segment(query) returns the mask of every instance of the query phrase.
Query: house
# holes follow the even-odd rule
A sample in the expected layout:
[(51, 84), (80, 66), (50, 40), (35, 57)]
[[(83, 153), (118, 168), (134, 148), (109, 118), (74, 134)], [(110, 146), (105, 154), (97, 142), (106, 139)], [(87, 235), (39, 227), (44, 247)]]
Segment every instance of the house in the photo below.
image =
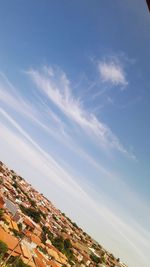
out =
[(33, 221), (32, 222), (32, 218), (31, 220), (30, 218), (26, 216), (26, 217), (23, 218), (22, 223), (22, 228), (25, 229), (30, 230), (28, 231), (33, 231), (35, 227), (35, 225)]
[(42, 266), (40, 267), (59, 267), (59, 265), (58, 265), (52, 260), (48, 260), (45, 255), (44, 255), (40, 252), (38, 251), (40, 250), (35, 249), (34, 252), (35, 252), (35, 256), (34, 258), (35, 262), (37, 265), (38, 267)]
[(47, 244), (47, 248), (46, 248), (49, 255), (53, 258), (59, 263), (63, 264), (67, 264), (68, 261), (67, 257), (58, 250), (53, 246), (49, 244)]
[(34, 227), (35, 226), (33, 230), (33, 232), (36, 236), (40, 237), (42, 232), (42, 230), (40, 226), (38, 224), (34, 223)]
[(19, 229), (17, 223), (13, 220), (9, 221), (11, 222), (11, 228), (17, 231), (19, 231)]
[(28, 230), (26, 230), (25, 233), (25, 238), (27, 239), (31, 246), (31, 248), (36, 248), (36, 247), (41, 245), (41, 239), (37, 236)]
[(31, 253), (29, 249), (24, 244), (20, 244), (20, 245), (22, 252), (22, 256), (21, 257), (24, 262), (25, 263), (31, 266), (32, 267), (36, 267)]
[(18, 206), (16, 206), (13, 202), (6, 198), (4, 199), (5, 203), (5, 207), (14, 217), (15, 215), (18, 210)]
[(20, 256), (22, 255), (22, 251), (19, 244), (19, 240), (15, 237), (6, 232), (1, 226), (0, 228), (0, 240), (1, 240), (5, 243), (6, 243), (8, 247), (8, 251), (7, 254), (10, 255), (8, 254), (12, 253), (12, 256)]

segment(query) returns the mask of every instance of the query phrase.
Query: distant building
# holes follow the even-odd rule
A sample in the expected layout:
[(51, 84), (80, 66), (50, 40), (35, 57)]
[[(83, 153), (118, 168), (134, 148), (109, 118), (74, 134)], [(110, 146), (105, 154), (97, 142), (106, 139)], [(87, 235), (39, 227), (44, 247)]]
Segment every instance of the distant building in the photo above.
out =
[(9, 210), (8, 211), (14, 216), (17, 212), (18, 210), (18, 208), (13, 202), (6, 198), (4, 199), (5, 203), (5, 208)]

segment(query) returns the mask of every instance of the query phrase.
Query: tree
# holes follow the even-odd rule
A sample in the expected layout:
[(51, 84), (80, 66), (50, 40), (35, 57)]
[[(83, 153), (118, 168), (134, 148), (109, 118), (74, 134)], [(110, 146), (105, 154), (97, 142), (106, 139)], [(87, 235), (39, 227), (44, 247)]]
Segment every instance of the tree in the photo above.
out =
[(2, 209), (0, 209), (0, 219), (2, 219), (4, 212), (4, 210)]
[(78, 228), (78, 225), (74, 222), (71, 224), (76, 228)]
[(72, 245), (69, 239), (65, 239), (64, 242), (64, 248), (67, 249), (71, 248), (72, 246)]
[(22, 233), (15, 229), (12, 229), (13, 234), (17, 237), (22, 238), (23, 237), (23, 233)]
[(50, 231), (49, 228), (44, 225), (42, 228), (42, 232), (41, 237), (43, 243), (45, 243), (47, 239), (47, 238), (52, 241), (53, 239), (53, 235)]
[(20, 223), (22, 222), (18, 223), (18, 227), (21, 232), (22, 230), (22, 223)]
[(52, 242), (52, 243), (58, 250), (62, 252), (64, 248), (64, 241), (62, 237), (56, 237)]
[(0, 256), (3, 257), (1, 256), (5, 255), (6, 251), (7, 253), (8, 248), (7, 244), (0, 240)]
[(40, 212), (39, 211), (34, 209), (35, 208), (27, 208), (22, 205), (20, 205), (20, 207), (23, 213), (27, 215), (33, 219), (36, 223), (39, 223), (41, 218)]
[(56, 237), (56, 238), (52, 240), (52, 244), (68, 258), (69, 262), (73, 260), (74, 260), (72, 249), (72, 245), (69, 239), (65, 239), (65, 240), (60, 236), (61, 237)]
[(97, 263), (97, 264), (101, 262), (101, 261), (100, 257), (98, 257), (94, 254), (92, 253), (90, 256), (91, 260), (96, 263)]
[(30, 266), (24, 263), (23, 260), (17, 257), (16, 258), (14, 262), (13, 262), (11, 266), (14, 267), (30, 267)]

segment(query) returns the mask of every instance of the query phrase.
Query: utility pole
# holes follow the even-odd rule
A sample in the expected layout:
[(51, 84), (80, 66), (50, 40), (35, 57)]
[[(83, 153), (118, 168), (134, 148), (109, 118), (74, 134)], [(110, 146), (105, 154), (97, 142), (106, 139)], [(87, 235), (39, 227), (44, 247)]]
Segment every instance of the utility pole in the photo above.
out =
[[(2, 264), (6, 264), (9, 260), (16, 248), (20, 245), (23, 240), (25, 236), (25, 231), (22, 231), (22, 235), (23, 233), (22, 237), (18, 240), (18, 242), (11, 252), (5, 260), (0, 266), (2, 266)], [(20, 256), (21, 256), (21, 255), (20, 254)]]
[(8, 256), (1, 265), (1, 267), (3, 263), (5, 266), (7, 262), (8, 262), (10, 258), (13, 254), (13, 253), (18, 246), (19, 246), (22, 241), (24, 237), (24, 236), (21, 238), (20, 239), (16, 245)]

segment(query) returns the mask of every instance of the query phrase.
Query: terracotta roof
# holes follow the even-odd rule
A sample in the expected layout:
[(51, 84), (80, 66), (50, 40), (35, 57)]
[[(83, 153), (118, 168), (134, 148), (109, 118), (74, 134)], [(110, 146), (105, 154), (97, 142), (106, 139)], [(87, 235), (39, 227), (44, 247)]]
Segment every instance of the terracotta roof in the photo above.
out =
[(43, 254), (36, 249), (34, 251), (37, 257), (35, 259), (34, 257), (34, 261), (36, 259), (38, 261), (40, 262), (38, 263), (44, 264), (41, 266), (49, 266), (49, 262)]
[(47, 244), (45, 245), (50, 249), (54, 251), (58, 254), (60, 254), (58, 255), (66, 260), (68, 260), (66, 259), (68, 258), (55, 247), (53, 245)]
[(47, 265), (43, 263), (43, 262), (40, 258), (36, 258), (35, 256), (34, 260), (36, 264), (36, 266), (41, 267), (46, 267)]
[(27, 230), (25, 233), (27, 237), (30, 237), (30, 240), (34, 243), (39, 246), (41, 244), (41, 240), (38, 236)]
[(19, 229), (17, 223), (15, 221), (11, 220), (11, 224), (13, 228), (14, 229), (18, 231), (19, 231)]
[(27, 259), (23, 257), (22, 256), (22, 260), (23, 260), (25, 264), (27, 264), (32, 267), (37, 267), (34, 262), (33, 257), (31, 260), (31, 257), (29, 262), (29, 259)]
[(17, 246), (15, 250), (15, 253), (19, 254), (23, 254), (22, 253), (21, 249), (19, 245), (17, 247), (18, 241), (19, 240), (15, 237), (9, 234), (5, 231), (4, 231), (2, 227), (0, 227), (0, 240), (1, 240), (6, 243), (9, 249), (9, 250), (13, 250), (15, 247), (16, 246)]
[(26, 259), (30, 259), (32, 255), (31, 254), (29, 250), (25, 245), (21, 244), (20, 246), (21, 246), (23, 257), (28, 258)]
[(24, 224), (27, 224), (25, 225), (29, 226), (34, 229), (35, 227), (33, 223), (32, 224), (32, 220), (31, 222), (28, 218), (24, 218), (24, 222), (23, 220)]
[(45, 258), (41, 252), (40, 254), (40, 251), (38, 249), (34, 249), (34, 251), (38, 258), (39, 257), (41, 260), (45, 259)]
[(49, 266), (54, 267), (58, 267), (58, 265), (53, 261), (49, 261)]
[(57, 261), (61, 263), (65, 263), (64, 264), (67, 262), (67, 258), (63, 257), (66, 255), (63, 255), (63, 254), (59, 252), (59, 253), (55, 251), (55, 250), (51, 248), (52, 249), (48, 248), (47, 247), (48, 254), (52, 257)]

